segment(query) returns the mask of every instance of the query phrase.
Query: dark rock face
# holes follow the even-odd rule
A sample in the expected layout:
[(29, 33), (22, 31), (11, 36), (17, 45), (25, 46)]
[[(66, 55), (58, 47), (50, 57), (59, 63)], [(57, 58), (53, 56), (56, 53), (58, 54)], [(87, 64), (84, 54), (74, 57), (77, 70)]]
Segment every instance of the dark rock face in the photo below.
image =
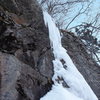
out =
[(64, 35), (62, 39), (63, 46), (66, 48), (68, 53), (72, 59), (74, 63), (78, 69), (84, 77), (97, 96), (99, 99), (100, 100), (100, 66), (96, 64), (96, 62), (92, 59), (91, 59), (89, 55), (86, 51), (86, 49), (84, 45), (80, 39), (76, 37), (73, 33), (69, 32), (64, 32), (63, 31)]
[(1, 0), (0, 3), (0, 100), (38, 100), (50, 90), (52, 85), (52, 80), (51, 80), (53, 73), (52, 62), (53, 56), (51, 52), (49, 42), (48, 31), (44, 24), (42, 12), (36, 0)]

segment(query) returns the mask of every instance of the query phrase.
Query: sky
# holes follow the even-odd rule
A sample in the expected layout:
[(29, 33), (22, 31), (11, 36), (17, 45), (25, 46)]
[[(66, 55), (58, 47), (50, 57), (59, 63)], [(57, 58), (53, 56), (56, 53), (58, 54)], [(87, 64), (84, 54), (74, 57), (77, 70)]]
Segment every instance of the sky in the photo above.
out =
[[(94, 0), (94, 2), (95, 3), (91, 4), (90, 8), (91, 6), (90, 11), (90, 12), (85, 15), (80, 16), (77, 18), (76, 19), (72, 24), (72, 26), (79, 24), (84, 21), (88, 21), (92, 19), (94, 16), (95, 18), (96, 13), (100, 10), (100, 0)], [(75, 12), (75, 15), (76, 13), (80, 8), (82, 6), (78, 5), (77, 4), (77, 8), (75, 5), (75, 8), (73, 8)], [(88, 20), (87, 17), (87, 16), (89, 16)], [(70, 25), (70, 27), (71, 27), (71, 26)]]
[[(83, 22), (91, 22), (94, 17), (95, 19), (96, 14), (100, 11), (100, 0), (93, 0), (93, 2), (90, 7), (89, 12), (88, 12), (85, 14), (83, 14), (78, 17), (70, 24), (69, 28), (71, 28), (71, 27), (79, 25)], [(73, 9), (74, 14), (73, 12), (71, 16), (75, 16), (81, 7), (80, 5), (76, 5), (74, 9), (73, 7)], [(98, 40), (100, 40), (100, 36), (99, 32), (97, 36)], [(76, 8), (76, 6), (77, 6), (77, 7)]]

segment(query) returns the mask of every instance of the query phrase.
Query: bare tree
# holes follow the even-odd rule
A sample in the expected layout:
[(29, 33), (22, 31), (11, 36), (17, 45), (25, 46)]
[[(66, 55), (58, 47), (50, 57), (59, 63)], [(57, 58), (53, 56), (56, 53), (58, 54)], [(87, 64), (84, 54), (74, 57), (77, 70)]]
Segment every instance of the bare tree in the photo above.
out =
[[(45, 10), (55, 19), (56, 25), (60, 28), (58, 29), (69, 30), (71, 31), (72, 29), (76, 30), (73, 32), (76, 32), (80, 39), (84, 40), (85, 42), (86, 47), (89, 52), (91, 57), (96, 59), (98, 63), (99, 61), (100, 63), (100, 60), (98, 56), (98, 55), (100, 52), (100, 43), (96, 36), (99, 34), (100, 30), (100, 13), (96, 13), (98, 14), (94, 16), (96, 17), (94, 18), (88, 22), (89, 23), (83, 21), (80, 25), (76, 25), (76, 26), (70, 28), (71, 24), (78, 18), (81, 16), (86, 15), (89, 11), (91, 8), (92, 3), (93, 5), (94, 0), (38, 0), (40, 4), (44, 11)], [(79, 7), (76, 12), (72, 9), (77, 8), (78, 4), (79, 6)], [(73, 14), (74, 13), (76, 14)]]
[(100, 13), (96, 13), (98, 14), (94, 17), (96, 18), (94, 18), (88, 23), (85, 22), (81, 24), (71, 28), (71, 29), (75, 29), (75, 31), (80, 39), (83, 41), (84, 39), (84, 42), (89, 53), (92, 58), (94, 58), (100, 65), (100, 56), (99, 58), (100, 52), (100, 38), (99, 40), (98, 36), (100, 32), (100, 22), (99, 24), (100, 18)]

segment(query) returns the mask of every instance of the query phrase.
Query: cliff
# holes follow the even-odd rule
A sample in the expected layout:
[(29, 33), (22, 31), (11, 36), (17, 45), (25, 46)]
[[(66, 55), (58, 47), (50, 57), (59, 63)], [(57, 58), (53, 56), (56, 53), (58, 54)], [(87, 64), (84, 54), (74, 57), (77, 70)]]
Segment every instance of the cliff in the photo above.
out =
[[(45, 26), (44, 24), (42, 11), (38, 4), (36, 0), (6, 0), (1, 0), (0, 3), (0, 100), (38, 100), (43, 96), (50, 90), (53, 83), (52, 80), (53, 72), (53, 68), (52, 59), (54, 59), (52, 51), (50, 47), (49, 37), (48, 34), (48, 30)], [(89, 84), (99, 98), (100, 98), (100, 67), (96, 64), (94, 60), (90, 58), (84, 46), (80, 40), (70, 32), (63, 32), (64, 34), (62, 41), (63, 45), (67, 50), (73, 61), (79, 70), (83, 75), (86, 79)]]

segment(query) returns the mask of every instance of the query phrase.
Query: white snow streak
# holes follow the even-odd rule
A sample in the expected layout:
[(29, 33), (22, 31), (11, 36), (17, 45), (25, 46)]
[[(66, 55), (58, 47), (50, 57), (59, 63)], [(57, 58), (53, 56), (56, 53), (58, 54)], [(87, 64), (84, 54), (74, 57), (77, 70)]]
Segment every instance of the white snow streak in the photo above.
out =
[[(53, 60), (54, 71), (54, 75), (52, 79), (54, 81), (54, 85), (52, 86), (52, 90), (45, 95), (45, 96), (40, 99), (41, 100), (98, 100), (96, 96), (92, 90), (83, 77), (77, 69), (75, 65), (73, 63), (71, 59), (68, 54), (67, 55), (66, 49), (63, 48), (61, 42), (61, 36), (59, 31), (52, 19), (50, 15), (46, 12), (43, 12), (44, 17), (45, 25), (48, 26), (49, 31), (49, 35), (51, 46), (52, 50), (53, 48), (53, 52), (55, 59), (56, 60)], [(70, 87), (68, 88), (63, 87), (62, 83), (63, 83), (63, 81), (67, 82), (65, 83)], [(60, 80), (57, 78), (60, 78), (64, 80)], [(64, 64), (60, 61), (63, 60)], [(66, 67), (66, 68), (64, 67), (65, 65)]]

